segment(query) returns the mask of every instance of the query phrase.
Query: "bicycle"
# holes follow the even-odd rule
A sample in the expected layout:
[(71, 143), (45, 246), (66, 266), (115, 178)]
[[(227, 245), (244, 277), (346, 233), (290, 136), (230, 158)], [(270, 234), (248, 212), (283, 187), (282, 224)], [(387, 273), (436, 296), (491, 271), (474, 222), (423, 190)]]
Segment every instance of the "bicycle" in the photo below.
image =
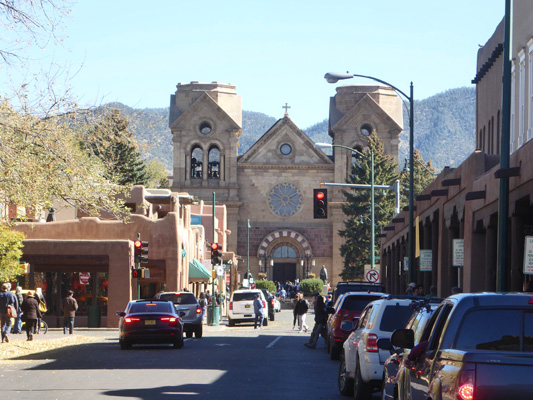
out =
[[(42, 319), (41, 319), (38, 327), (37, 328), (36, 334), (46, 334), (48, 330), (48, 324)], [(22, 324), (22, 331), (25, 331), (25, 326), (26, 322), (23, 321)]]

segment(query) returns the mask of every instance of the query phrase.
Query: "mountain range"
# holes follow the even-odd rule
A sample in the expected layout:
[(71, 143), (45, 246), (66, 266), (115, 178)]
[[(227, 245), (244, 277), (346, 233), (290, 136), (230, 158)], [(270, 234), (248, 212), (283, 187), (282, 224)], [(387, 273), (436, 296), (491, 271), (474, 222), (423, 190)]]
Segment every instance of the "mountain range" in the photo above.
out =
[[(457, 167), (475, 150), (475, 89), (463, 87), (446, 91), (422, 100), (415, 100), (414, 105), (415, 136), (414, 147), (420, 151), (424, 161), (431, 161), (434, 168), (439, 172), (444, 166)], [(130, 128), (137, 140), (143, 159), (160, 161), (168, 171), (172, 171), (172, 138), (168, 124), (168, 108), (154, 108), (136, 109), (120, 103), (110, 103), (105, 106), (117, 109), (130, 120)], [(239, 140), (239, 155), (243, 154), (278, 120), (261, 112), (243, 111), (242, 135)], [(326, 119), (302, 130), (315, 142), (331, 142), (328, 132), (328, 120)], [(404, 130), (400, 136), (399, 157), (400, 169), (403, 169), (404, 160), (408, 157), (409, 123), (408, 110), (404, 106)]]

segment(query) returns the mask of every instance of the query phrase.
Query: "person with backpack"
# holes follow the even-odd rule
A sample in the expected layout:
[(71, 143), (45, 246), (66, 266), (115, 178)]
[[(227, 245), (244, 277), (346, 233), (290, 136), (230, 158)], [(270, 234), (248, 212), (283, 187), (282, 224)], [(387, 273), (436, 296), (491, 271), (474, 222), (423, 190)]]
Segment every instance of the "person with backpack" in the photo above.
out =
[(302, 294), (298, 292), (297, 297), (297, 301), (295, 307), (295, 313), (298, 319), (298, 325), (299, 329), (298, 333), (302, 333), (304, 329), (307, 334), (309, 328), (306, 322), (306, 318), (309, 307), (309, 303), (304, 298)]

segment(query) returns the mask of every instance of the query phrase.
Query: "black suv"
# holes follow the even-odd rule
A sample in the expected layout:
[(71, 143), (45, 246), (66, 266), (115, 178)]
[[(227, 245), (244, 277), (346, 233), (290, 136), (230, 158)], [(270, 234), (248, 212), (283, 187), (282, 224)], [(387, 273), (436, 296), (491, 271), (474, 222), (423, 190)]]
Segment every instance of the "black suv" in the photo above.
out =
[(268, 317), (270, 321), (274, 321), (275, 319), (274, 301), (273, 303), (274, 296), (265, 288), (261, 288), (263, 289), (260, 289), (263, 293), (266, 301), (268, 305)]
[(361, 281), (351, 281), (347, 282), (339, 282), (334, 292), (333, 301), (334, 305), (340, 295), (349, 292), (375, 292), (384, 293), (384, 286), (378, 283), (372, 283)]

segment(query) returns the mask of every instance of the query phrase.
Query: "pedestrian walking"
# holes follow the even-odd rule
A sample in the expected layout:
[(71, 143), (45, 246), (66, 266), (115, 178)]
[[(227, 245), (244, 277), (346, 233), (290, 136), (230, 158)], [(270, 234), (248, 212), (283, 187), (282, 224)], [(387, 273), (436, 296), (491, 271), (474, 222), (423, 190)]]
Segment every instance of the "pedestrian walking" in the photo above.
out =
[(39, 334), (40, 334), (40, 330), (42, 314), (46, 313), (47, 309), (46, 301), (44, 296), (42, 292), (42, 287), (41, 289), (40, 287), (35, 289), (34, 297), (35, 297), (39, 305), (39, 310), (41, 311), (41, 315), (38, 319), (37, 323), (35, 327), (34, 333)]
[(69, 334), (73, 334), (75, 314), (78, 308), (77, 300), (73, 296), (73, 291), (69, 290), (66, 297), (63, 300), (61, 304), (61, 309), (64, 315), (64, 324), (63, 331), (66, 335), (68, 328)]
[(253, 303), (255, 316), (254, 329), (257, 329), (258, 321), (259, 323), (259, 329), (263, 329), (262, 324), (263, 326), (263, 318), (264, 320), (263, 314), (264, 306), (259, 294), (256, 294), (256, 298), (255, 298)]
[(320, 335), (325, 336), (324, 330), (326, 326), (328, 316), (325, 305), (324, 297), (320, 295), (317, 298), (317, 302), (315, 310), (315, 326), (312, 334), (310, 338), (309, 342), (303, 344), (308, 348), (315, 349), (319, 339)]
[(23, 319), (25, 323), (27, 337), (27, 341), (32, 341), (38, 319), (42, 318), (41, 310), (40, 312), (39, 307), (39, 303), (35, 297), (33, 292), (29, 291), (22, 305)]
[(17, 316), (14, 320), (14, 325), (12, 329), (12, 333), (17, 334), (23, 333), (22, 332), (22, 323), (21, 316), (22, 312), (21, 307), (24, 300), (22, 293), (22, 288), (21, 286), (17, 286), (15, 290), (15, 297), (17, 298), (18, 306), (17, 312)]
[(14, 294), (10, 292), (10, 284), (4, 283), (1, 288), (0, 295), (0, 315), (1, 333), (2, 343), (9, 342), (9, 335), (11, 331), (11, 316), (8, 312), (8, 307), (12, 307), (16, 310), (18, 309), (18, 305), (17, 300)]
[(298, 333), (302, 333), (304, 329), (307, 334), (309, 328), (306, 322), (306, 318), (309, 307), (309, 303), (304, 298), (302, 294), (298, 294), (297, 301), (295, 307), (295, 313), (298, 319), (298, 329), (299, 327)]
[(200, 306), (202, 310), (202, 323), (205, 323), (206, 309), (207, 305), (207, 301), (206, 296), (204, 292), (201, 292), (199, 296), (199, 300), (198, 301)]

